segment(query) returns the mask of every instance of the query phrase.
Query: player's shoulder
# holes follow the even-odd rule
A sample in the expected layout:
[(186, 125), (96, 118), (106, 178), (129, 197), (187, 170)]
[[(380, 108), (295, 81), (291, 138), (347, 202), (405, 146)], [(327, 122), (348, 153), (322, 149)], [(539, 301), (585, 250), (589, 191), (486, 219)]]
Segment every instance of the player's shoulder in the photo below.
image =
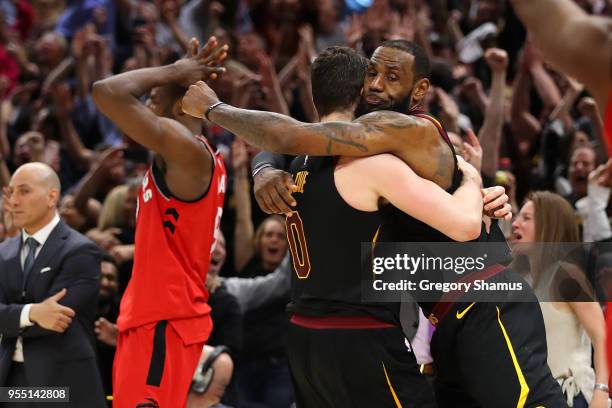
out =
[(435, 127), (431, 121), (424, 117), (426, 115), (419, 115), (405, 114), (399, 112), (384, 110), (369, 113), (359, 117), (354, 122), (368, 124), (377, 124), (389, 126), (394, 128), (425, 127)]
[(344, 157), (339, 161), (337, 169), (341, 169), (344, 168), (350, 172), (354, 172), (365, 175), (388, 174), (394, 173), (403, 169), (407, 166), (405, 162), (395, 155), (388, 153), (383, 153), (371, 156), (354, 158)]
[(193, 139), (193, 136), (190, 130), (184, 125), (180, 122), (174, 119), (166, 117), (159, 117), (158, 122), (161, 129), (164, 133), (169, 134), (175, 135), (180, 137), (184, 137), (189, 139)]
[[(165, 117), (159, 117), (159, 125), (161, 128), (163, 134), (168, 136), (168, 143), (178, 143), (178, 146), (185, 146), (185, 144), (190, 144), (196, 147), (203, 146), (203, 144), (198, 136), (193, 134), (191, 130), (187, 128), (184, 124), (174, 119)], [(210, 152), (209, 148), (195, 150), (197, 151)]]

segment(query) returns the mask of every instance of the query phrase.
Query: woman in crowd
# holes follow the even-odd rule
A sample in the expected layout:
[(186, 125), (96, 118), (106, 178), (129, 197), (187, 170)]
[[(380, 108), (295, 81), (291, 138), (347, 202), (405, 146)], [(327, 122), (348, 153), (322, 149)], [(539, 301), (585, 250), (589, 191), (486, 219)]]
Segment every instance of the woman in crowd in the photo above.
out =
[[(243, 319), (244, 340), (242, 353), (236, 363), (235, 376), (241, 401), (239, 406), (252, 407), (287, 408), (293, 401), (293, 394), (286, 353), (288, 319), (285, 309), (289, 299), (287, 295), (280, 297), (261, 306), (245, 311)], [(247, 149), (243, 143), (237, 141), (232, 146), (232, 162), (234, 181), (234, 203), (236, 207), (236, 222), (234, 232), (234, 264), (239, 277), (250, 278), (266, 275), (275, 271), (285, 257), (288, 247), (284, 219), (276, 214), (267, 218), (254, 230), (251, 214), (251, 204), (247, 166)]]
[[(539, 191), (530, 194), (513, 225), (513, 252), (527, 256), (530, 268), (529, 279), (540, 302), (546, 328), (548, 351), (548, 361), (552, 374), (560, 384), (570, 407), (579, 408), (608, 408), (608, 393), (605, 386), (608, 382), (608, 370), (605, 353), (605, 321), (599, 304), (593, 300), (592, 291), (584, 273), (580, 268), (576, 255), (580, 240), (576, 217), (570, 204), (562, 197), (551, 192)], [(592, 366), (591, 345), (594, 351), (594, 370)]]

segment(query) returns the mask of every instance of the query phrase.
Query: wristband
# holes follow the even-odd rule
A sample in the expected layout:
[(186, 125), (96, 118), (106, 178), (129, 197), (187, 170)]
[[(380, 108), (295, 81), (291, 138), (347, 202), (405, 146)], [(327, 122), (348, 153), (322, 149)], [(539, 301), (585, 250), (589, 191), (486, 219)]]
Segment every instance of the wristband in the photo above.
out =
[(263, 163), (255, 168), (252, 172), (252, 176), (253, 178), (260, 172), (264, 169), (267, 168), (273, 168), (273, 166), (271, 164), (267, 163)]
[(216, 103), (215, 103), (208, 108), (205, 113), (205, 118), (210, 122), (209, 115), (212, 111), (214, 109), (220, 105), (224, 104), (225, 103), (220, 101)]
[(609, 393), (609, 389), (608, 385), (599, 383), (596, 383), (594, 386), (594, 390), (600, 390), (606, 393)]

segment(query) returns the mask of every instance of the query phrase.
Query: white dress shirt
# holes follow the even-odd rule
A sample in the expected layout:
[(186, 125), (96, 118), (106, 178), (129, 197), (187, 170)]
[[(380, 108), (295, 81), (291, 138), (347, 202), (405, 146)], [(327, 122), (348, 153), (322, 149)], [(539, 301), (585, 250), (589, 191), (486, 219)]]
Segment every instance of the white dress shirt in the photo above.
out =
[[(32, 237), (37, 241), (39, 245), (36, 250), (35, 256), (36, 258), (39, 254), (50, 235), (60, 221), (60, 217), (56, 213), (51, 222), (32, 235), (30, 235), (24, 230), (22, 230), (22, 246), (20, 254), (20, 259), (22, 270), (29, 251), (29, 247), (25, 243), (28, 238)], [(20, 328), (24, 328), (35, 324), (29, 320), (29, 314), (32, 304), (26, 304), (22, 309), (20, 316)], [(22, 338), (18, 337), (14, 354), (13, 355), (13, 361), (18, 362), (24, 362), (22, 342)]]

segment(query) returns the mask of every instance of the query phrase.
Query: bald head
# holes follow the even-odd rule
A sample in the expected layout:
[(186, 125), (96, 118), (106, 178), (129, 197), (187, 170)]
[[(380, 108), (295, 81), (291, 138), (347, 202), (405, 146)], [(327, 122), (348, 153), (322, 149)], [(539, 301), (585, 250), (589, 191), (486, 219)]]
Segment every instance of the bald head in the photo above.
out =
[(25, 229), (28, 234), (33, 234), (51, 222), (57, 213), (57, 206), (60, 196), (61, 188), (60, 181), (55, 171), (45, 164), (35, 162), (21, 165), (12, 176), (9, 186), (10, 193), (9, 200), (10, 209), (13, 215), (14, 222), (17, 227)]
[(59, 177), (53, 169), (46, 164), (38, 162), (34, 162), (21, 165), (14, 174), (13, 178), (20, 175), (26, 178), (35, 184), (37, 184), (49, 191), (53, 189), (57, 190), (58, 194), (61, 193), (61, 185)]

